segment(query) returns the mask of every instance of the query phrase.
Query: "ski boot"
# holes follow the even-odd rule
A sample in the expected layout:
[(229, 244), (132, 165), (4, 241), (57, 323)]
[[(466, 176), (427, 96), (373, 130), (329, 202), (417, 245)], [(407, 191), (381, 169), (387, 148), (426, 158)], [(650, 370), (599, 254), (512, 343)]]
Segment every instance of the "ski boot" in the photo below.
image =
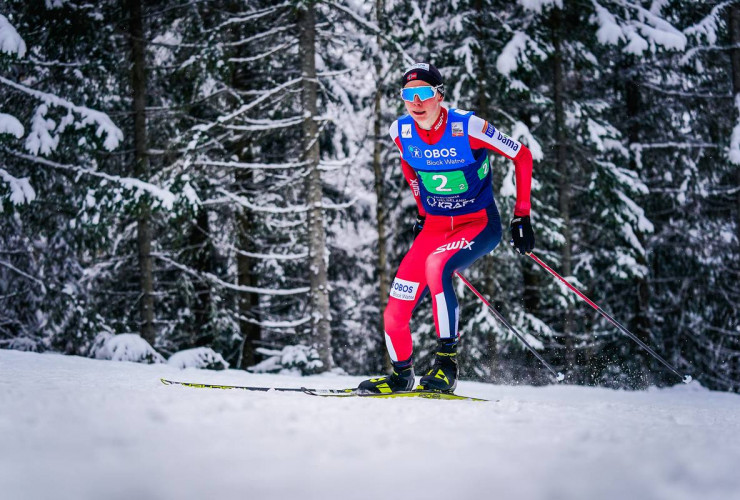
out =
[(452, 393), (455, 389), (457, 384), (458, 371), (457, 360), (457, 342), (455, 338), (454, 340), (439, 340), (434, 363), (432, 367), (420, 380), (420, 389), (429, 390), (448, 393)]
[(363, 393), (389, 393), (401, 391), (409, 391), (413, 389), (415, 381), (415, 377), (412, 360), (402, 362), (393, 362), (393, 373), (389, 376), (385, 376), (371, 379), (361, 382), (358, 388), (358, 392)]

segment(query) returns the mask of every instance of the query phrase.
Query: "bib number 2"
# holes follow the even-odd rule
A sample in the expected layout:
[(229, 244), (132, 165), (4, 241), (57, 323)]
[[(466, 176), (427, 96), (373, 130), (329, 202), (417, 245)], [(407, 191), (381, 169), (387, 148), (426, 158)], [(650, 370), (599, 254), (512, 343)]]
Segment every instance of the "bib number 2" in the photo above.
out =
[(441, 175), (436, 175), (432, 176), (432, 181), (441, 181), (441, 183), (434, 189), (438, 192), (452, 192), (452, 189), (446, 187), (448, 180), (447, 176)]
[(443, 173), (437, 172), (427, 172), (419, 171), (423, 185), (429, 192), (438, 194), (449, 195), (453, 195), (463, 193), (468, 190), (468, 185), (463, 172), (458, 170), (456, 171), (448, 171)]

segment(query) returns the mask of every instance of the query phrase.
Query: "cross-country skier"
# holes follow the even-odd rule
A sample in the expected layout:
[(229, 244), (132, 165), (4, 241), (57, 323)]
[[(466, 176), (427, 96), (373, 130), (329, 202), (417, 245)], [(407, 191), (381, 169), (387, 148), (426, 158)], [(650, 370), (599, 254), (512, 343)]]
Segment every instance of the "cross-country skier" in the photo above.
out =
[(418, 216), (413, 227), (415, 240), (402, 261), (392, 284), (389, 301), (384, 313), (386, 345), (393, 364), (393, 375), (363, 381), (358, 388), (362, 392), (385, 393), (412, 390), (415, 382), (412, 340), (409, 324), (413, 311), (427, 294), (431, 294), (438, 345), (433, 366), (420, 380), (421, 388), (452, 393), (457, 383), (457, 356), (459, 310), (452, 280), (455, 271), (464, 269), (497, 247), (502, 235), (500, 216), (493, 197), (492, 176), (488, 155), (491, 150), (514, 161), (517, 197), (510, 229), (514, 247), (522, 254), (532, 252), (535, 241), (530, 221), (530, 192), (532, 169), (532, 156), (528, 148), (501, 132), (493, 125), (470, 112), (443, 106), (444, 88), (441, 73), (430, 63), (416, 63), (404, 73), (401, 94), (408, 113), (394, 122), (388, 131), (400, 151), (402, 170), (417, 203)]

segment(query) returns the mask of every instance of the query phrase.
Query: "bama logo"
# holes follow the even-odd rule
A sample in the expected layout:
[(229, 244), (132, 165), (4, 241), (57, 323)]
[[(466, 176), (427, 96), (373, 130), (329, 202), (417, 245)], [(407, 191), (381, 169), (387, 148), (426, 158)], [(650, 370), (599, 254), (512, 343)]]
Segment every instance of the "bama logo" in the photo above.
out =
[(396, 277), (391, 286), (390, 296), (405, 301), (413, 301), (415, 297), (420, 283), (404, 280)]
[(464, 238), (455, 242), (446, 244), (439, 247), (432, 254), (439, 254), (449, 250), (453, 250), (462, 249), (472, 250), (472, 246), (474, 242), (468, 241)]
[(519, 143), (511, 138), (499, 132), (496, 139), (500, 142), (508, 147), (514, 151), (518, 151), (519, 147)]

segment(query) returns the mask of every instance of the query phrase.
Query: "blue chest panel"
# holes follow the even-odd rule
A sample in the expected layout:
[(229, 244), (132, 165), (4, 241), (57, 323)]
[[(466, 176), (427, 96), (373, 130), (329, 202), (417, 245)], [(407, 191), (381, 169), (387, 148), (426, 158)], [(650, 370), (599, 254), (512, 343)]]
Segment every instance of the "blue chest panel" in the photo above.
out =
[(422, 203), (427, 213), (434, 215), (458, 215), (470, 213), (486, 208), (493, 203), (490, 164), (486, 150), (473, 151), (470, 147), (468, 132), (468, 122), (473, 112), (461, 113), (449, 109), (444, 135), (437, 143), (430, 145), (423, 141), (416, 131), (413, 118), (407, 114), (398, 120), (398, 135), (406, 162), (414, 169), (419, 179), (419, 186)]

